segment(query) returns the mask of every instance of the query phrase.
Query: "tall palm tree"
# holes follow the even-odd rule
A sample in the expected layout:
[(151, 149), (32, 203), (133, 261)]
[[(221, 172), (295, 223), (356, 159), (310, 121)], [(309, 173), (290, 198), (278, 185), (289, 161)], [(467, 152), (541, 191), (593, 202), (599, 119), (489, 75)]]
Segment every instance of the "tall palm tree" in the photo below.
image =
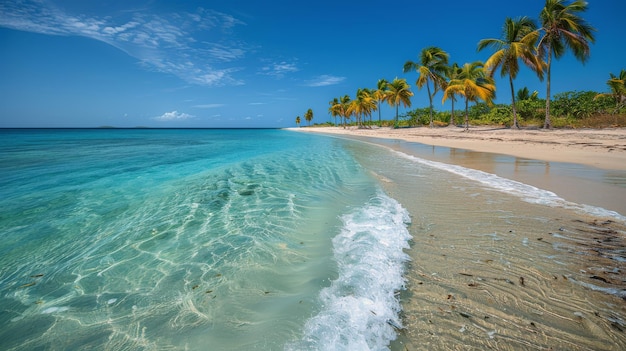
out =
[(444, 91), (443, 102), (454, 94), (458, 94), (465, 97), (465, 130), (469, 131), (469, 111), (468, 106), (470, 101), (475, 102), (482, 100), (491, 105), (495, 95), (495, 85), (493, 79), (484, 73), (484, 64), (480, 60), (475, 62), (464, 64), (457, 79), (451, 80)]
[(396, 112), (394, 122), (394, 128), (398, 128), (398, 110), (400, 103), (405, 107), (411, 107), (411, 102), (410, 97), (414, 95), (410, 89), (410, 85), (406, 81), (406, 79), (399, 79), (396, 77), (392, 82), (388, 83), (387, 88), (386, 100), (389, 105), (396, 108)]
[[(425, 48), (421, 51), (419, 62), (407, 61), (404, 65), (404, 72), (406, 73), (415, 70), (419, 75), (415, 85), (420, 89), (426, 84), (430, 105), (430, 127), (434, 127), (433, 118), (433, 98), (440, 88), (445, 89), (446, 82), (443, 76), (445, 73), (448, 62), (449, 55), (441, 49), (433, 46)], [(430, 82), (433, 82), (433, 89), (431, 93)]]
[(602, 96), (608, 96), (614, 98), (616, 105), (616, 114), (622, 106), (626, 103), (626, 69), (621, 69), (619, 76), (616, 76), (612, 73), (610, 73), (610, 79), (606, 82), (610, 89), (610, 93), (603, 93), (599, 94), (594, 98), (598, 98)]
[(534, 21), (528, 17), (520, 17), (513, 19), (506, 17), (502, 32), (502, 37), (499, 39), (482, 39), (478, 44), (478, 52), (487, 47), (493, 48), (495, 52), (485, 63), (485, 67), (490, 77), (494, 76), (496, 70), (500, 69), (500, 73), (502, 77), (508, 75), (511, 92), (511, 103), (513, 115), (513, 128), (519, 129), (516, 107), (515, 106), (515, 92), (513, 82), (517, 75), (520, 69), (519, 64), (520, 59), (527, 66), (537, 73), (540, 79), (543, 80), (543, 71), (544, 65), (542, 61), (536, 54), (535, 46), (539, 37), (539, 32)]
[(578, 60), (584, 63), (590, 54), (590, 43), (596, 42), (593, 33), (596, 30), (584, 20), (579, 14), (587, 10), (587, 2), (582, 0), (575, 0), (568, 4), (563, 0), (546, 0), (544, 7), (539, 15), (542, 27), (540, 30), (544, 33), (539, 40), (538, 49), (541, 56), (547, 62), (546, 71), (547, 76), (546, 97), (546, 112), (544, 128), (551, 128), (550, 113), (550, 98), (551, 68), (552, 58), (558, 59), (563, 56), (569, 48)]
[(376, 100), (378, 109), (378, 124), (379, 128), (382, 124), (381, 119), (381, 111), (380, 106), (381, 102), (385, 101), (386, 97), (388, 81), (385, 79), (379, 79), (377, 83), (377, 90), (374, 91), (372, 95)]
[(313, 118), (313, 113), (312, 109), (309, 108), (305, 114), (305, 119), (308, 123), (308, 126), (310, 126), (310, 123)]
[[(461, 73), (461, 69), (456, 62), (450, 66), (446, 69), (445, 76), (448, 80), (448, 82), (452, 80), (457, 79), (460, 73)], [(455, 112), (454, 105), (456, 101), (456, 97), (453, 93), (450, 97), (451, 101), (451, 115), (449, 123), (449, 126), (454, 126), (455, 114)]]
[(338, 98), (334, 98), (333, 100), (329, 101), (329, 106), (328, 111), (332, 118), (333, 116), (335, 121), (335, 123), (333, 124), (337, 125), (337, 116), (340, 116), (340, 110), (335, 106), (338, 106), (339, 102)]

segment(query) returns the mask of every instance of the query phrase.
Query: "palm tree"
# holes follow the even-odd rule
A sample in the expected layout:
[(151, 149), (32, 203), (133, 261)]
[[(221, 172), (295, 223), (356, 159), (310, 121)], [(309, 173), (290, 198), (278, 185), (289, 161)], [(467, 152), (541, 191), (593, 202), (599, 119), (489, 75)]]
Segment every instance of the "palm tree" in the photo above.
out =
[(410, 85), (407, 84), (406, 79), (399, 79), (396, 77), (392, 82), (388, 83), (387, 87), (387, 91), (386, 100), (391, 107), (396, 106), (396, 111), (394, 123), (394, 128), (398, 128), (398, 110), (400, 103), (405, 107), (411, 107), (411, 102), (410, 97), (414, 95), (410, 90)]
[(528, 100), (537, 100), (538, 96), (538, 91), (534, 90), (531, 94), (526, 86), (517, 91), (516, 97), (517, 101)]
[(378, 126), (380, 127), (382, 126), (381, 117), (381, 111), (380, 106), (381, 102), (385, 101), (386, 97), (388, 81), (385, 79), (379, 79), (377, 83), (377, 90), (374, 91), (372, 95), (375, 100), (376, 98), (378, 113)]
[(338, 106), (339, 102), (340, 101), (336, 98), (332, 99), (334, 100), (329, 101), (329, 107), (328, 111), (332, 118), (333, 116), (335, 120), (335, 125), (337, 125), (337, 116), (340, 116), (340, 110), (335, 106)]
[(470, 101), (475, 102), (482, 100), (491, 105), (492, 101), (495, 97), (495, 87), (493, 79), (484, 73), (484, 64), (479, 61), (475, 62), (464, 64), (459, 74), (458, 78), (450, 81), (447, 87), (444, 91), (443, 102), (454, 94), (458, 94), (465, 97), (465, 130), (469, 131), (469, 113), (468, 106)]
[(348, 108), (348, 112), (355, 115), (357, 118), (357, 123), (359, 128), (363, 128), (363, 124), (362, 117), (367, 116), (371, 116), (371, 112), (377, 109), (376, 100), (373, 98), (369, 88), (357, 89), (356, 97), (350, 104)]
[[(435, 46), (424, 48), (420, 54), (420, 61), (418, 62), (407, 61), (404, 65), (404, 72), (406, 73), (415, 70), (419, 75), (415, 85), (420, 89), (426, 84), (430, 105), (430, 127), (434, 127), (433, 118), (433, 98), (440, 88), (445, 89), (446, 82), (443, 76), (445, 73), (448, 62), (449, 55), (441, 49)], [(433, 90), (431, 94), (430, 84), (431, 80), (433, 84)]]
[(300, 127), (300, 124), (301, 120), (300, 116), (297, 116), (295, 121), (296, 121), (297, 126)]
[(616, 103), (616, 114), (619, 110), (626, 102), (626, 70), (622, 69), (618, 77), (611, 73), (610, 74), (610, 79), (606, 82), (611, 92), (609, 93), (601, 93), (596, 95), (595, 99), (604, 96), (612, 97)]
[(344, 120), (344, 128), (345, 128), (347, 121), (351, 118), (351, 114), (348, 112), (348, 108), (350, 104), (351, 99), (350, 99), (349, 95), (345, 95), (340, 99), (341, 109), (341, 115), (343, 116)]
[(503, 26), (501, 39), (482, 39), (478, 44), (478, 52), (487, 47), (493, 48), (496, 52), (485, 62), (485, 67), (490, 77), (494, 76), (496, 70), (500, 69), (500, 73), (502, 77), (508, 75), (511, 92), (511, 103), (513, 115), (513, 128), (519, 129), (516, 107), (515, 106), (515, 92), (513, 82), (519, 71), (519, 59), (536, 73), (542, 81), (544, 64), (536, 54), (535, 45), (539, 37), (536, 24), (533, 20), (527, 17), (520, 17), (513, 19), (507, 17)]
[(310, 123), (313, 118), (313, 113), (312, 109), (309, 108), (305, 114), (305, 119), (308, 123), (308, 126), (310, 126)]
[(589, 44), (595, 42), (593, 33), (596, 29), (591, 26), (581, 17), (577, 14), (587, 11), (587, 2), (582, 0), (576, 0), (568, 4), (563, 0), (546, 0), (545, 5), (540, 14), (540, 18), (542, 26), (541, 30), (543, 34), (539, 41), (538, 47), (539, 53), (543, 59), (547, 58), (546, 115), (545, 117), (544, 128), (551, 128), (550, 113), (550, 95), (551, 69), (552, 57), (558, 59), (563, 56), (568, 48), (572, 51), (577, 59), (584, 63), (590, 54), (590, 48)]
[[(448, 80), (448, 82), (452, 80), (457, 79), (459, 74), (461, 73), (461, 69), (458, 65), (457, 63), (454, 63), (446, 69), (445, 76)], [(454, 94), (453, 93), (450, 97), (451, 101), (451, 115), (449, 123), (449, 126), (454, 126), (455, 115), (454, 104), (456, 102), (456, 98)]]

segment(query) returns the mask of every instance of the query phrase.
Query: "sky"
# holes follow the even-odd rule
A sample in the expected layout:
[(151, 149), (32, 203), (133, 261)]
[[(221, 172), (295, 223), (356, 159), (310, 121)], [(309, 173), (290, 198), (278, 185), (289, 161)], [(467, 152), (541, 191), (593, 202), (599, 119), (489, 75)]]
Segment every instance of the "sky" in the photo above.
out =
[[(313, 109), (313, 123), (332, 121), (328, 112), (329, 100), (348, 94), (353, 98), (358, 88), (375, 88), (379, 79), (406, 78), (414, 94), (411, 108), (428, 107), (427, 91), (416, 89), (417, 72), (403, 73), (405, 61), (417, 61), (419, 53), (424, 47), (437, 46), (450, 54), (450, 62), (462, 63), (488, 59), (492, 50), (475, 51), (478, 41), (485, 38), (500, 38), (505, 17), (528, 16), (537, 20), (545, 0), (420, 1), (326, 0), (313, 1), (273, 0), (184, 1), (134, 0), (89, 1), (79, 0), (0, 0), (0, 127), (59, 127), (256, 128), (294, 127), (297, 115), (304, 121), (306, 109)], [(606, 92), (609, 75), (626, 68), (626, 37), (622, 31), (626, 0), (589, 0), (589, 10), (582, 15), (597, 31), (589, 60), (583, 65), (570, 53), (552, 64), (552, 93), (576, 90)], [(545, 84), (524, 66), (515, 81), (515, 89), (527, 87), (545, 97)], [(508, 79), (497, 76), (497, 103), (511, 103)], [(385, 104), (381, 109), (382, 119), (392, 119), (396, 110)], [(441, 105), (441, 93), (434, 98), (435, 109), (449, 109), (448, 103)]]

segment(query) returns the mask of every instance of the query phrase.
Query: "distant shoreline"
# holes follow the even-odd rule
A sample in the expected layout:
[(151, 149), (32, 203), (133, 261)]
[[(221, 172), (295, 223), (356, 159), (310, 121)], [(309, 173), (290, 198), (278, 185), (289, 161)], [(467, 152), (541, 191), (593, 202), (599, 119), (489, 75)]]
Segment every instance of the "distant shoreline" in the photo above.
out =
[(389, 128), (358, 129), (354, 127), (307, 127), (305, 128), (287, 128), (291, 130), (305, 132), (313, 132), (340, 135), (369, 137), (401, 140), (429, 145), (508, 155), (523, 158), (557, 162), (573, 163), (585, 165), (608, 170), (626, 171), (626, 128), (596, 129), (527, 129), (515, 130), (506, 128), (490, 127), (472, 127), (467, 133), (463, 128), (451, 127), (430, 128), (426, 127), (404, 128), (397, 129)]

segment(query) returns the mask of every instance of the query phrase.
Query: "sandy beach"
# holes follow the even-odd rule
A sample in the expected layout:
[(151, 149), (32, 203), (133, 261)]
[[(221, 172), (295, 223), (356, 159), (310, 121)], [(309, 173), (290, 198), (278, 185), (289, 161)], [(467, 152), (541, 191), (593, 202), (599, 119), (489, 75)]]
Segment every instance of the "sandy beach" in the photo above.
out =
[(333, 127), (312, 127), (295, 129), (302, 131), (404, 140), (410, 142), (416, 142), (424, 144), (492, 153), (503, 154), (530, 159), (560, 162), (576, 163), (611, 170), (626, 170), (626, 128), (573, 130), (555, 129), (551, 130), (529, 129), (518, 130), (493, 127), (471, 127), (469, 131), (457, 127), (435, 128), (422, 127), (414, 128), (383, 128), (365, 129)]
[(557, 129), (551, 130), (524, 129), (518, 130), (490, 127), (471, 127), (469, 132), (457, 127), (433, 128), (424, 127), (412, 128), (381, 128), (365, 129), (333, 127), (294, 128), (293, 130), (320, 133), (370, 141), (425, 159), (457, 165), (486, 172), (551, 191), (570, 201), (601, 207), (626, 215), (626, 139), (626, 128), (604, 129), (568, 130)]
[[(528, 203), (506, 193), (486, 191), (476, 182), (449, 178), (447, 173), (386, 159), (383, 166), (364, 158), (365, 166), (379, 178), (386, 191), (411, 212), (412, 222), (409, 228), (414, 240), (409, 251), (411, 261), (406, 275), (407, 289), (401, 294), (404, 328), (391, 350), (620, 350), (626, 347), (625, 273), (624, 243), (625, 224), (620, 220), (599, 218), (561, 208)], [(417, 157), (479, 170), (548, 190), (569, 201), (596, 206), (625, 214), (626, 129), (586, 130), (514, 130), (479, 127), (464, 133), (463, 128), (347, 129), (332, 127), (296, 129), (307, 132), (316, 132), (374, 143)]]

